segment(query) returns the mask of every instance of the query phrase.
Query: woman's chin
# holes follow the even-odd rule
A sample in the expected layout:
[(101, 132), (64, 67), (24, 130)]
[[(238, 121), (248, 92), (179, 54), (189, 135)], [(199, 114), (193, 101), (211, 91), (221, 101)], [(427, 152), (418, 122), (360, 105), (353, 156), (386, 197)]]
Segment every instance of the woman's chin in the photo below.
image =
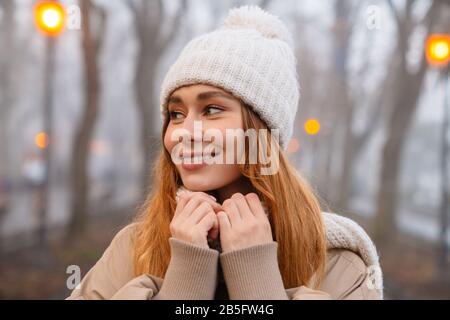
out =
[(183, 182), (184, 187), (192, 191), (207, 191), (219, 188), (223, 185), (220, 182), (216, 183), (211, 179), (211, 174), (203, 174), (199, 172), (196, 173), (190, 172), (186, 173), (182, 173), (181, 178)]
[(226, 170), (230, 168), (217, 165), (209, 165), (204, 167), (197, 170), (187, 170), (181, 166), (177, 166), (182, 181), (184, 186), (189, 190), (196, 191), (207, 191), (219, 189), (225, 186), (233, 181), (240, 176), (238, 169)]
[(198, 172), (194, 173), (195, 172), (188, 172), (186, 173), (182, 173), (181, 176), (183, 182), (184, 188), (185, 186), (188, 190), (195, 191), (201, 191), (208, 190), (209, 184), (207, 176)]

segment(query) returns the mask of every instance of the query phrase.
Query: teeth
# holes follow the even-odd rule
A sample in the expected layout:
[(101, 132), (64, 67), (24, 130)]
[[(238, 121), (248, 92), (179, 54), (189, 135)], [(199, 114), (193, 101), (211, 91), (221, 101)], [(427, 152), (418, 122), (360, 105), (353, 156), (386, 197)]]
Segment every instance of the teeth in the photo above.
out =
[(188, 157), (183, 157), (184, 162), (185, 161), (188, 159), (190, 160), (190, 163), (200, 163), (204, 161), (205, 160), (211, 159), (215, 157), (217, 155), (206, 155), (202, 156)]

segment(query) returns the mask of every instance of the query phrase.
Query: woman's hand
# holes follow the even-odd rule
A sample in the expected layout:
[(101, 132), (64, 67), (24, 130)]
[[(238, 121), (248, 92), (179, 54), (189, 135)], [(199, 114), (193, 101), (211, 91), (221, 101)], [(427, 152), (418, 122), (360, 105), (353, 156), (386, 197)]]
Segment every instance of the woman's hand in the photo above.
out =
[(180, 197), (172, 220), (170, 224), (170, 230), (172, 237), (203, 247), (208, 248), (207, 235), (208, 237), (208, 233), (213, 240), (218, 236), (218, 219), (215, 213), (221, 210), (221, 206), (216, 201), (213, 197), (203, 192), (191, 192), (189, 193), (183, 193)]
[(233, 251), (260, 244), (268, 243), (273, 241), (271, 226), (269, 221), (265, 213), (259, 198), (255, 193), (250, 193), (244, 196), (240, 193), (236, 193), (229, 199), (225, 200), (222, 205), (223, 209), (217, 213), (220, 229), (220, 239), (223, 252)]

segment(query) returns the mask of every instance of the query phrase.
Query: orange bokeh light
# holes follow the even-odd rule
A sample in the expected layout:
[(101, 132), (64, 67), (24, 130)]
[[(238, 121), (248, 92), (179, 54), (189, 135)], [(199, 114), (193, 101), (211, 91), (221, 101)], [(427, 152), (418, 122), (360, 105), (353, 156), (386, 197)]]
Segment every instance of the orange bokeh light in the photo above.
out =
[(305, 130), (308, 135), (315, 135), (319, 133), (320, 129), (320, 122), (316, 119), (310, 119), (306, 121), (304, 127)]
[(49, 143), (49, 139), (47, 133), (43, 132), (39, 132), (35, 137), (35, 143), (37, 147), (41, 149), (45, 149), (48, 145)]
[(34, 18), (37, 29), (44, 34), (48, 36), (56, 36), (60, 34), (64, 31), (66, 22), (66, 12), (64, 7), (61, 3), (54, 1), (39, 1), (34, 7)]
[(446, 34), (432, 34), (427, 38), (426, 47), (426, 55), (428, 62), (432, 65), (440, 67), (445, 66), (449, 63), (450, 59), (450, 35)]

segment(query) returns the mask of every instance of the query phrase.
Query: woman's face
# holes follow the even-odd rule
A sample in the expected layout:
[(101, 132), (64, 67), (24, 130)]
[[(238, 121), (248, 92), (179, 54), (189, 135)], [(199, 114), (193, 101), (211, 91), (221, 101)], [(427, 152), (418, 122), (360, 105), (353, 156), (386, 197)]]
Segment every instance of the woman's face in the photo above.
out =
[[(221, 188), (238, 179), (241, 175), (236, 159), (237, 155), (233, 156), (233, 161), (226, 161), (226, 129), (243, 129), (242, 108), (240, 101), (222, 89), (208, 85), (192, 85), (179, 88), (170, 95), (168, 104), (169, 122), (164, 138), (164, 146), (170, 154), (186, 188), (195, 191), (207, 191)], [(206, 157), (212, 154), (217, 159), (221, 159), (219, 163), (215, 163)], [(201, 157), (194, 160), (193, 155)], [(174, 162), (174, 155), (178, 157)]]

